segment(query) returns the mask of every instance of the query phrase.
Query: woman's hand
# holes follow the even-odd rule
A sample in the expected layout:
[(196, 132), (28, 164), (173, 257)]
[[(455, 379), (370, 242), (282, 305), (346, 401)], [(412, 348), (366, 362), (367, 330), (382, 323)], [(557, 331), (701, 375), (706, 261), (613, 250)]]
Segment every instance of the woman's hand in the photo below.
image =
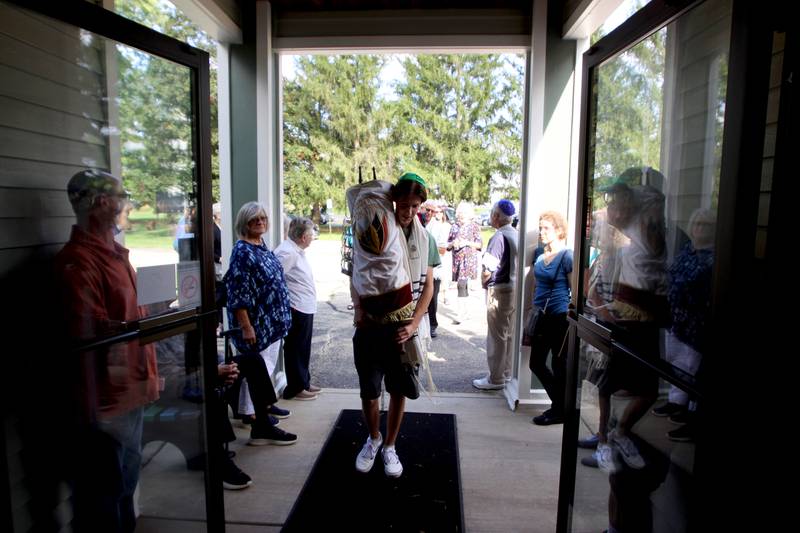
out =
[(225, 385), (230, 385), (235, 382), (239, 375), (238, 365), (234, 362), (228, 364), (222, 364), (218, 365), (218, 374), (219, 378), (223, 381)]
[(253, 326), (248, 324), (241, 327), (242, 331), (242, 335), (243, 341), (247, 344), (256, 344), (256, 338), (255, 331)]

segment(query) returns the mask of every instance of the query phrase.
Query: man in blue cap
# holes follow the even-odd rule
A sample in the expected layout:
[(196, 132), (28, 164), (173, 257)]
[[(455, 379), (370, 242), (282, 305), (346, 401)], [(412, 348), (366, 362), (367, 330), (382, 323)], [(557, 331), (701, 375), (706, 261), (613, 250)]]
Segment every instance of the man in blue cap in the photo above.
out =
[(515, 309), (514, 291), (516, 276), (516, 264), (518, 252), (518, 232), (512, 225), (512, 220), (516, 211), (512, 202), (503, 198), (493, 206), (490, 217), (490, 225), (496, 229), (496, 233), (491, 238), (482, 259), (482, 283), (487, 292), (487, 359), (489, 372), (487, 376), (473, 380), (473, 386), (482, 390), (501, 390), (512, 377), (512, 356), (513, 332), (511, 324)]

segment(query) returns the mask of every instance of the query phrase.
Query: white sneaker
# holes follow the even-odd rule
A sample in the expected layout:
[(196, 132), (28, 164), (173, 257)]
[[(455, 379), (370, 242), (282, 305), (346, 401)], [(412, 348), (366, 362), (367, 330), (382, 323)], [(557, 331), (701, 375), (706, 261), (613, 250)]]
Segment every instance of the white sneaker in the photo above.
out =
[(617, 434), (616, 429), (608, 434), (608, 437), (610, 442), (615, 445), (627, 466), (634, 469), (641, 469), (645, 467), (645, 462), (639, 453), (637, 448), (632, 440), (625, 436)]
[(384, 448), (382, 452), (384, 464), (385, 474), (391, 477), (398, 477), (403, 473), (403, 468), (394, 446), (388, 448)]
[(597, 460), (598, 466), (601, 470), (609, 474), (614, 473), (619, 469), (614, 459), (614, 451), (608, 443), (598, 443), (597, 448), (594, 455)]
[(472, 381), (473, 387), (483, 390), (502, 390), (505, 386), (505, 384), (495, 384), (490, 382), (487, 375), (486, 377), (475, 379)]
[(377, 444), (373, 444), (372, 438), (368, 435), (367, 440), (357, 457), (355, 465), (357, 471), (364, 473), (368, 473), (371, 469), (374, 463), (375, 457), (383, 442), (382, 435)]

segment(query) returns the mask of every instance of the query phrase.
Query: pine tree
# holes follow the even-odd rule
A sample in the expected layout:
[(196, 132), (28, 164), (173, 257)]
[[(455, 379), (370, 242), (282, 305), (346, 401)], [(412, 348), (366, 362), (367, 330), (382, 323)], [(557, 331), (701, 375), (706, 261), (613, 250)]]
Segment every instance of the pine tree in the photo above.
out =
[(519, 152), (521, 147), (521, 83), (504, 66), (505, 60), (501, 55), (421, 55), (410, 57), (403, 62), (407, 80), (397, 87), (399, 99), (394, 105), (396, 144), (403, 146), (404, 164), (409, 167), (416, 167), (439, 195), (453, 204), (461, 199), (484, 203), (489, 197), (493, 177), (510, 177), (519, 172)]
[[(154, 206), (157, 193), (176, 186), (186, 195), (193, 195), (195, 166), (192, 150), (192, 129), (194, 125), (191, 104), (191, 80), (188, 68), (128, 47), (117, 45), (119, 91), (120, 132), (122, 148), (122, 164), (124, 185), (132, 194), (134, 200)], [(218, 198), (217, 86), (216, 43), (171, 4), (162, 0), (117, 0), (115, 7), (118, 13), (139, 23), (206, 51), (210, 53), (210, 103), (212, 132), (212, 185), (214, 198)]]
[(332, 198), (335, 205), (343, 206), (345, 189), (356, 182), (359, 165), (369, 174), (374, 166), (379, 178), (391, 180), (396, 173), (396, 158), (388, 141), (387, 129), (389, 125), (387, 110), (378, 96), (381, 70), (386, 60), (384, 56), (366, 55), (317, 56), (296, 57), (296, 79), (284, 83), (284, 189), (286, 208), (306, 215), (309, 207), (316, 218), (321, 206), (327, 198)]

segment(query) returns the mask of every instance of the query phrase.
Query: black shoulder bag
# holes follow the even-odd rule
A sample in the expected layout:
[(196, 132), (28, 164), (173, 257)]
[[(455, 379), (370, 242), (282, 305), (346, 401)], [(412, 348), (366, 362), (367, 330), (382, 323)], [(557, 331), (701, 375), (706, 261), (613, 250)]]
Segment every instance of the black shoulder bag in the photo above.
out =
[[(532, 310), (524, 329), (523, 346), (530, 346), (530, 341), (536, 336), (537, 330), (541, 325), (555, 285), (555, 281), (558, 277), (564, 260), (565, 252), (562, 252), (563, 255), (560, 259), (554, 278), (554, 284), (551, 288), (543, 308), (535, 304), (532, 305)], [(525, 342), (527, 339), (528, 343)]]

